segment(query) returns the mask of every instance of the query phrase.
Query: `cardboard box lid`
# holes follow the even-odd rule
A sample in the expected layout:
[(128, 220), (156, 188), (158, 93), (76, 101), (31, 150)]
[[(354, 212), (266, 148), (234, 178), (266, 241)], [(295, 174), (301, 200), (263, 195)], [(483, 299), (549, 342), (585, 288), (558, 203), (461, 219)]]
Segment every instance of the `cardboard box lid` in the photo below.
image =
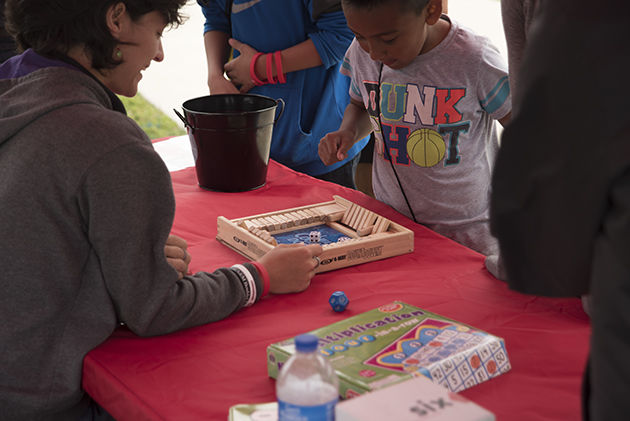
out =
[(380, 421), (385, 420), (408, 421), (417, 421), (426, 419), (433, 421), (495, 421), (495, 415), (471, 401), (441, 386), (435, 384), (425, 377), (421, 376), (338, 403), (336, 407), (336, 421)]

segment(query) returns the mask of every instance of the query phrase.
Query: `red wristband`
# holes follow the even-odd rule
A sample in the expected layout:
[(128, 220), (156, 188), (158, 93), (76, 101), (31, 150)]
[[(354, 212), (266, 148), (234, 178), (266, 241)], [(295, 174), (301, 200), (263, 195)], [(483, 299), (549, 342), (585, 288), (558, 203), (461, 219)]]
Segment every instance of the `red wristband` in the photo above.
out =
[(252, 265), (257, 269), (262, 279), (263, 283), (263, 290), (261, 294), (261, 298), (268, 294), (270, 286), (270, 279), (267, 271), (265, 267), (261, 264), (255, 261), (251, 261)]
[(267, 83), (271, 84), (275, 84), (276, 82), (273, 77), (272, 66), (273, 57), (272, 53), (267, 53), (265, 57), (266, 65), (266, 69)]
[(264, 85), (264, 82), (258, 78), (256, 74), (255, 69), (256, 62), (258, 58), (264, 53), (258, 52), (252, 58), (250, 62), (250, 76), (253, 82), (256, 86), (259, 86)]
[(286, 79), (285, 75), (283, 71), (281, 53), (280, 49), (274, 53), (274, 56), (276, 68), (278, 83), (282, 83), (280, 84), (286, 83)]

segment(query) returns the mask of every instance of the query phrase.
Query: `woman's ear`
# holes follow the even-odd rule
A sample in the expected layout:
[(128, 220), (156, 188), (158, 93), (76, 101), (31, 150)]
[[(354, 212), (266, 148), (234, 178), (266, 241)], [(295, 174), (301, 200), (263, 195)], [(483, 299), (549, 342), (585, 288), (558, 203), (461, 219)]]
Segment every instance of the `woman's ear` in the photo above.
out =
[(107, 11), (106, 14), (106, 23), (108, 28), (113, 36), (118, 39), (121, 33), (124, 29), (124, 21), (126, 10), (126, 5), (122, 2), (113, 4)]
[(429, 0), (427, 7), (427, 12), (426, 23), (429, 25), (433, 25), (438, 22), (441, 16), (443, 11), (442, 4), (442, 0)]

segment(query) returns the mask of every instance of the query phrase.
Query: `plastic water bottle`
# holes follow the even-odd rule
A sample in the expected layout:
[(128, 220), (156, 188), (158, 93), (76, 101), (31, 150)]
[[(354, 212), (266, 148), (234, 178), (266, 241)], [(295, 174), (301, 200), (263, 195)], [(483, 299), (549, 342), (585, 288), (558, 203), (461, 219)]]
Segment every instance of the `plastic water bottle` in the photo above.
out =
[(288, 359), (281, 369), (276, 384), (276, 391), (278, 402), (278, 421), (334, 421), (334, 409), (338, 399), (338, 379), (334, 370), (326, 358), (317, 351), (318, 337), (312, 334), (303, 334), (295, 338), (296, 353)]

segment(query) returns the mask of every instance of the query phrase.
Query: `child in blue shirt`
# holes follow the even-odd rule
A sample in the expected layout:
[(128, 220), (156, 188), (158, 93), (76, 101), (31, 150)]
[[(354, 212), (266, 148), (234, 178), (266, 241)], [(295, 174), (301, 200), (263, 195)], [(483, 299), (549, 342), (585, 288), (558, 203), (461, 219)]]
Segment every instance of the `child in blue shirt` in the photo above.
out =
[[(270, 157), (297, 171), (354, 188), (354, 173), (361, 150), (369, 139), (361, 139), (352, 146), (344, 159), (329, 166), (323, 164), (318, 155), (319, 140), (327, 133), (338, 128), (349, 100), (348, 93), (349, 79), (339, 72), (343, 56), (353, 38), (338, 1), (310, 0), (265, 0), (254, 2), (247, 0), (200, 1), (206, 20), (204, 31), (209, 76), (208, 81), (211, 94), (246, 92), (284, 99), (285, 110), (274, 126)], [(228, 61), (229, 47), (234, 48), (235, 57)], [(228, 77), (224, 78), (224, 70)]]

